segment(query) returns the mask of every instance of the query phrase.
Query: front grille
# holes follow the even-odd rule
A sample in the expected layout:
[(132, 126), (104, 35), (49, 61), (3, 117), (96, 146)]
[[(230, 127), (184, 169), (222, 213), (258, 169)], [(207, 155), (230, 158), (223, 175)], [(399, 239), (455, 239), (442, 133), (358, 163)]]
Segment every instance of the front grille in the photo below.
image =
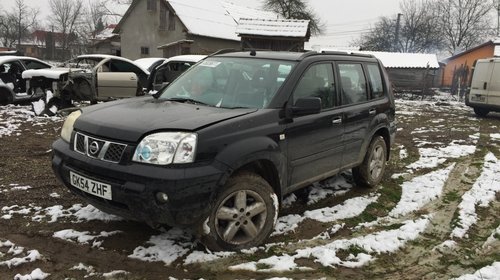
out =
[(118, 143), (100, 139), (82, 134), (83, 133), (76, 133), (74, 141), (74, 150), (79, 153), (83, 154), (90, 157), (105, 161), (117, 163), (121, 160), (124, 151), (127, 145)]

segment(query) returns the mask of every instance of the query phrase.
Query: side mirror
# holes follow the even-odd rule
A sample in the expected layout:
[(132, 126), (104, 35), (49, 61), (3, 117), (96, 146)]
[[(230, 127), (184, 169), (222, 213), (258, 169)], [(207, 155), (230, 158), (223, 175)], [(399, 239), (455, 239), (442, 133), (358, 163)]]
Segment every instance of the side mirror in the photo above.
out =
[(318, 97), (306, 97), (297, 99), (292, 108), (293, 115), (296, 116), (315, 114), (320, 113), (321, 111), (322, 104), (321, 103), (321, 99)]

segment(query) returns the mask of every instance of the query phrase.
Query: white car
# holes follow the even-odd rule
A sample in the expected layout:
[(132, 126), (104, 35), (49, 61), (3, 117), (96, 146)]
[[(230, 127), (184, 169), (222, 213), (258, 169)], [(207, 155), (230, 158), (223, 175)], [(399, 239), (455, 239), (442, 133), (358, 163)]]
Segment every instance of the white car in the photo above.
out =
[(0, 56), (0, 105), (4, 105), (12, 103), (17, 103), (39, 99), (42, 94), (36, 94), (34, 91), (30, 92), (28, 87), (26, 87), (26, 80), (23, 80), (22, 73), (30, 69), (44, 69), (51, 68), (51, 65), (45, 62), (35, 58), (22, 56)]
[(37, 90), (40, 89), (45, 93), (47, 97), (54, 96), (50, 99), (45, 97), (45, 105), (46, 109), (51, 108), (51, 112), (44, 110), (38, 113), (51, 115), (56, 110), (72, 106), (72, 101), (89, 101), (94, 102), (113, 99), (143, 95), (148, 83), (149, 72), (128, 59), (111, 55), (93, 54), (91, 55), (82, 55), (63, 64), (62, 67), (47, 69), (31, 70), (23, 72), (23, 78), (28, 80), (30, 87)]
[(471, 88), (466, 100), (466, 104), (474, 109), (475, 114), (481, 117), (485, 117), (490, 111), (495, 111), (500, 112), (500, 58), (491, 58), (489, 59), (478, 59), (475, 65), (471, 83)]
[(166, 59), (163, 63), (152, 70), (149, 78), (148, 91), (156, 92), (173, 81), (185, 71), (198, 62), (207, 57), (204, 55), (179, 55)]
[(152, 72), (154, 68), (166, 61), (169, 58), (151, 57), (147, 57), (149, 58), (142, 58), (134, 60), (134, 63), (139, 66), (149, 71), (150, 72)]

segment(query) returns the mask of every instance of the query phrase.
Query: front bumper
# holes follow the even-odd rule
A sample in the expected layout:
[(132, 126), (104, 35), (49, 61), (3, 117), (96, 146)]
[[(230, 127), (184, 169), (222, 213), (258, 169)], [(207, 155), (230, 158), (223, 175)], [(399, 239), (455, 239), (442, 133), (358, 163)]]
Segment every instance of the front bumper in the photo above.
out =
[[(205, 165), (191, 165), (184, 167), (171, 167), (147, 165), (131, 162), (125, 164), (121, 163), (111, 163), (88, 157), (71, 150), (69, 144), (60, 139), (53, 143), (52, 167), (58, 179), (74, 193), (103, 211), (130, 219), (143, 221), (153, 227), (163, 224), (167, 224), (171, 226), (189, 226), (195, 224), (208, 213), (212, 199), (225, 174), (226, 166), (215, 162)], [(70, 170), (90, 179), (111, 185), (112, 191), (112, 200), (104, 199), (82, 191), (70, 184)], [(168, 201), (161, 204), (156, 198), (158, 191), (168, 194)]]

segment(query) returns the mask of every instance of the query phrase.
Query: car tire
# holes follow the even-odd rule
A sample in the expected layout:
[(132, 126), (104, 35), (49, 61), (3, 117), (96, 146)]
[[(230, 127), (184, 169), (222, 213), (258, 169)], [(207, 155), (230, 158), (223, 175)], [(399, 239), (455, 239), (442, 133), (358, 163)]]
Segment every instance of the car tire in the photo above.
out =
[(11, 93), (8, 90), (4, 89), (0, 89), (0, 105), (7, 105), (12, 103), (13, 102), (13, 98)]
[(278, 215), (279, 205), (277, 197), (268, 182), (261, 177), (253, 173), (245, 172), (236, 175), (229, 179), (225, 186), (212, 203), (208, 217), (197, 228), (198, 237), (203, 244), (210, 250), (215, 251), (228, 251), (239, 250), (254, 247), (259, 245), (269, 236), (273, 229)]
[(478, 108), (477, 107), (473, 108), (474, 110), (474, 112), (477, 116), (482, 117), (486, 117), (489, 112), (489, 110), (484, 108)]
[(352, 172), (354, 181), (357, 186), (368, 187), (373, 187), (377, 185), (382, 179), (385, 170), (387, 150), (387, 145), (383, 137), (379, 136), (375, 136), (372, 140), (369, 145), (362, 164), (357, 167), (353, 168)]

